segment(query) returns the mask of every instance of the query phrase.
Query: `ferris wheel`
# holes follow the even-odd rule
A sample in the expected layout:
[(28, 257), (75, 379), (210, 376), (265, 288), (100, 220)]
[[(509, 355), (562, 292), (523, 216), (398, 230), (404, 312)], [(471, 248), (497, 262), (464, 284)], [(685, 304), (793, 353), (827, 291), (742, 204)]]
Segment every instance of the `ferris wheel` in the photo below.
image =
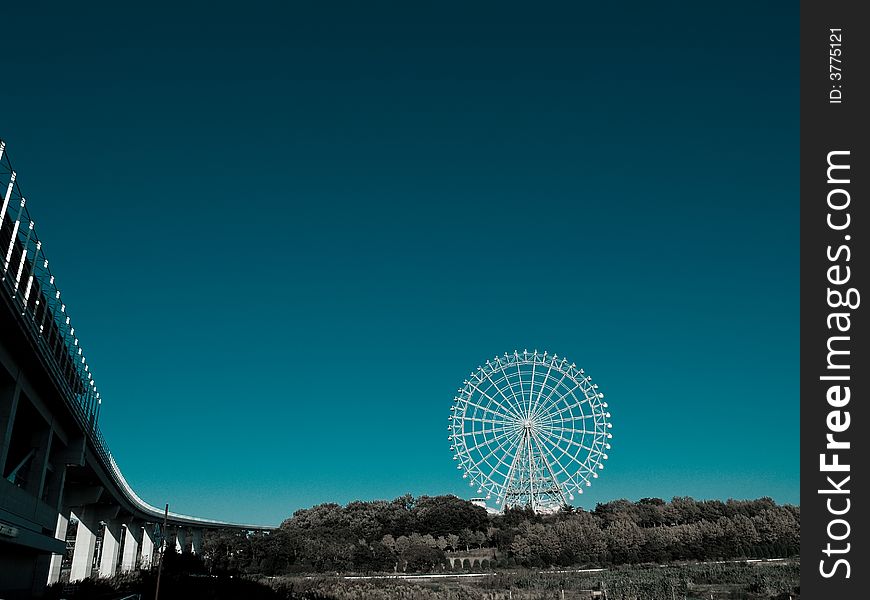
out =
[(478, 367), (458, 390), (451, 410), (448, 441), (458, 468), (471, 487), (501, 508), (528, 507), (537, 512), (552, 512), (569, 503), (596, 479), (604, 466), (611, 439), (608, 405), (589, 375), (565, 358), (536, 351), (500, 355)]

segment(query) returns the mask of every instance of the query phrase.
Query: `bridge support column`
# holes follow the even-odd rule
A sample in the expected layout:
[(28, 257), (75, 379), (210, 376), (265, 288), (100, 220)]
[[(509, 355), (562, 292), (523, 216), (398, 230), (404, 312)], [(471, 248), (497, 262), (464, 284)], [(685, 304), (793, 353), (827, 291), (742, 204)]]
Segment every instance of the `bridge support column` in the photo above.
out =
[(183, 527), (178, 527), (176, 530), (176, 551), (180, 554), (184, 553), (186, 549), (187, 543), (187, 529)]
[(141, 523), (129, 518), (126, 523), (126, 528), (124, 540), (124, 546), (121, 567), (122, 572), (126, 572), (133, 571), (136, 567), (139, 554), (139, 548), (142, 543), (143, 537), (143, 528)]
[[(59, 581), (63, 558), (62, 554), (52, 554), (50, 561), (50, 565), (48, 579), (47, 583), (50, 585)], [(59, 514), (56, 527), (55, 538), (61, 540), (65, 540), (67, 534), (70, 516), (69, 512)]]
[(120, 543), (121, 521), (114, 519), (106, 521), (102, 542), (102, 549), (99, 570), (99, 577), (110, 577), (115, 574), (119, 555)]
[(85, 510), (80, 513), (74, 513), (78, 521), (69, 582), (75, 582), (90, 577), (93, 565), (96, 537), (96, 533), (99, 523), (91, 511)]
[(191, 550), (194, 555), (200, 556), (202, 553), (202, 549), (203, 529), (193, 529), (191, 535), (192, 541)]
[(154, 526), (152, 523), (145, 523), (143, 528), (141, 550), (141, 558), (140, 567), (143, 569), (151, 569), (155, 543)]

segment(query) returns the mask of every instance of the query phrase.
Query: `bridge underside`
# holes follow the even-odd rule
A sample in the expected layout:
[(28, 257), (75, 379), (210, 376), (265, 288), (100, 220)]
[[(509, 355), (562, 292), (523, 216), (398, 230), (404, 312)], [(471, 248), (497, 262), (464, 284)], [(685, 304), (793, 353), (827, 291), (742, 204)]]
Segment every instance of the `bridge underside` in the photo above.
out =
[(158, 543), (173, 543), (180, 550), (200, 551), (203, 528), (271, 529), (231, 524), (169, 512), (166, 530), (158, 534), (165, 512), (144, 502), (130, 487), (108, 450), (98, 426), (99, 407), (102, 401), (45, 255), (3, 143), (0, 139), (0, 599), (39, 597), (46, 583), (68, 576), (71, 581), (149, 566)]
[(160, 518), (144, 514), (122, 496), (106, 473), (99, 458), (74, 420), (65, 416), (66, 410), (45, 374), (40, 375), (38, 362), (22, 360), (23, 353), (12, 351), (26, 346), (26, 339), (15, 335), (15, 325), (7, 310), (0, 310), (0, 477), (0, 598), (38, 598), (47, 583), (80, 580), (89, 577), (107, 577), (119, 572), (151, 567), (162, 543), (171, 544), (179, 551), (200, 553), (204, 527), (170, 521), (164, 532)]

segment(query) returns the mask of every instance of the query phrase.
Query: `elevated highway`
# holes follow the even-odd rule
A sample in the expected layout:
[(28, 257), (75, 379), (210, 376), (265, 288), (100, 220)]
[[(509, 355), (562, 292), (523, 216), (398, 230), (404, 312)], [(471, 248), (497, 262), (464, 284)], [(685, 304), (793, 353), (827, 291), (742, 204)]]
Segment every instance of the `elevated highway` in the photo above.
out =
[[(38, 598), (46, 585), (67, 578), (71, 581), (152, 566), (161, 544), (175, 544), (177, 549), (201, 553), (202, 534), (205, 529), (227, 528), (249, 531), (268, 531), (274, 527), (252, 524), (232, 523), (169, 512), (164, 530), (164, 510), (146, 503), (129, 485), (107, 446), (99, 427), (101, 398), (75, 328), (56, 282), (10, 161), (4, 141), (0, 140), (0, 349), (0, 585), (0, 598)], [(72, 518), (77, 522), (71, 560), (67, 555), (67, 534)]]

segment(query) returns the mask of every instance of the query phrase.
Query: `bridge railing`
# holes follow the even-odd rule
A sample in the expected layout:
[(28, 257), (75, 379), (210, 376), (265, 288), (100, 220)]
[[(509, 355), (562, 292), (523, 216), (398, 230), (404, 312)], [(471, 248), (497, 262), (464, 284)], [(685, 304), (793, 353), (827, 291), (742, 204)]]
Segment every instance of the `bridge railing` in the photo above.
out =
[[(98, 423), (102, 400), (83, 350), (39, 238), (25, 198), (21, 193), (16, 174), (10, 163), (4, 140), (0, 140), (0, 190), (2, 201), (0, 206), (0, 287), (6, 301), (15, 312), (44, 367), (49, 371), (65, 402), (91, 443), (103, 466), (118, 488), (138, 510), (157, 519), (162, 519), (164, 511), (143, 501), (129, 485), (108, 448)], [(173, 521), (204, 525), (237, 527), (247, 529), (269, 529), (261, 526), (239, 525), (174, 513), (169, 514)]]
[(60, 291), (57, 286), (25, 199), (21, 193), (16, 174), (9, 161), (4, 142), (0, 139), (0, 190), (3, 195), (0, 207), (0, 275), (3, 289), (28, 331), (32, 343), (38, 348), (67, 399), (71, 401), (71, 408), (84, 423), (96, 423), (101, 398)]

